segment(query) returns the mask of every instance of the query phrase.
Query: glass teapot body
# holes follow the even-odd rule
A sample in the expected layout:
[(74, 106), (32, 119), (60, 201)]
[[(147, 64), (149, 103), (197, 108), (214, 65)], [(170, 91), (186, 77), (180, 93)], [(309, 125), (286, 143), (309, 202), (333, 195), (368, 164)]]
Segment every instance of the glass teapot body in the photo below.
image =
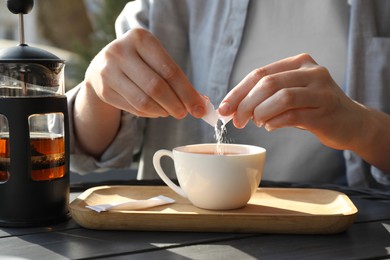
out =
[(42, 62), (18, 62), (10, 61), (0, 62), (0, 225), (7, 226), (28, 226), (41, 225), (68, 218), (69, 172), (68, 115), (64, 84), (64, 63), (56, 61)]

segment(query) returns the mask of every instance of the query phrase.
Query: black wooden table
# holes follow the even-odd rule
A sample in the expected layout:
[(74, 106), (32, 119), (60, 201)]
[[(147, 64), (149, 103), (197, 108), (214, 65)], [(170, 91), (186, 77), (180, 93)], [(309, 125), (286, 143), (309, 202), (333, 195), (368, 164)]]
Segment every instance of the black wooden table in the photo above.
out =
[[(297, 235), (263, 234), (212, 233), (180, 232), (152, 232), (130, 231), (102, 231), (85, 229), (79, 226), (71, 219), (66, 222), (50, 226), (33, 228), (0, 228), (0, 259), (100, 259), (260, 259), (377, 259), (390, 258), (390, 194), (369, 190), (357, 190), (339, 186), (314, 186), (318, 188), (326, 188), (346, 192), (359, 210), (355, 223), (344, 233), (332, 235)], [(277, 183), (265, 183), (261, 185), (272, 186), (307, 187), (300, 185)], [(72, 199), (87, 186), (72, 187)]]

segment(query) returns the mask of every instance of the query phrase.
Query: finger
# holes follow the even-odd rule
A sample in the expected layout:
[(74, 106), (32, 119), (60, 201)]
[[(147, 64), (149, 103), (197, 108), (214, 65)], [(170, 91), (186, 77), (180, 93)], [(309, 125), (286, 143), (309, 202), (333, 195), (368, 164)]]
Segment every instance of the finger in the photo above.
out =
[(229, 115), (236, 111), (238, 107), (241, 102), (248, 94), (252, 89), (260, 80), (266, 76), (298, 69), (302, 67), (307, 65), (316, 64), (314, 60), (310, 56), (306, 54), (303, 54), (295, 56), (280, 60), (263, 67), (254, 70), (245, 77), (236, 87), (231, 90), (221, 103), (219, 110), (220, 115)]
[(123, 97), (123, 96), (113, 90), (111, 90), (109, 94), (109, 100), (115, 100), (115, 102), (110, 104), (112, 104), (115, 107), (121, 110), (126, 111), (136, 116), (140, 117), (155, 118), (160, 117), (164, 117), (161, 115), (146, 113), (143, 112), (138, 110), (126, 101)]
[(263, 69), (266, 73), (266, 75), (274, 74), (277, 73), (290, 70), (294, 70), (299, 68), (317, 64), (313, 58), (309, 55), (305, 53), (297, 55), (282, 59), (267, 65), (263, 67)]
[(319, 117), (318, 109), (314, 108), (307, 108), (305, 109), (291, 109), (281, 114), (279, 114), (275, 117), (270, 119), (263, 125), (268, 131), (272, 131), (275, 129), (286, 127), (293, 127), (305, 130), (311, 130), (310, 125), (317, 121)]
[[(177, 113), (182, 111), (178, 109), (176, 102), (180, 101), (187, 111), (196, 117), (202, 117), (205, 112), (205, 106), (204, 101), (197, 91), (192, 86), (183, 72), (166, 51), (158, 40), (150, 34), (145, 36), (146, 40), (148, 44), (138, 43), (143, 45), (137, 47), (138, 54), (143, 61), (161, 78), (159, 80), (155, 77), (150, 78), (152, 83), (149, 82), (149, 88), (151, 92), (155, 91), (154, 85), (157, 83), (165, 82), (161, 90), (157, 90), (157, 99), (159, 103), (161, 102), (164, 108), (171, 113)], [(148, 81), (141, 84), (148, 84)], [(173, 94), (177, 97), (173, 99)], [(169, 93), (168, 96), (164, 94)], [(164, 95), (160, 95), (161, 92)], [(174, 104), (177, 107), (173, 107)]]
[[(154, 70), (139, 57), (138, 54), (134, 54), (132, 60), (125, 63), (126, 69), (124, 69), (124, 72), (129, 79), (140, 89), (142, 90), (143, 94), (147, 96), (155, 102), (171, 115), (176, 118), (182, 118), (186, 115), (187, 111), (184, 105), (176, 94), (173, 90), (161, 76), (157, 74)], [(148, 101), (145, 96), (144, 99), (135, 103), (143, 104)], [(146, 108), (141, 106), (139, 109), (141, 111)], [(131, 97), (132, 96), (136, 96), (135, 94), (129, 93)]]
[(98, 89), (98, 94), (103, 101), (112, 105), (122, 110), (127, 111), (133, 114), (138, 116), (149, 117), (164, 117), (169, 115), (159, 104), (149, 97), (140, 89), (127, 77), (119, 70), (110, 70), (108, 71), (104, 71), (104, 73), (109, 74), (109, 77), (102, 77), (101, 82), (100, 89)]
[(109, 104), (121, 110), (126, 111), (136, 116), (141, 117), (155, 118), (159, 117), (163, 117), (167, 116), (167, 113), (146, 113), (142, 111), (139, 110), (128, 102), (122, 95), (115, 91), (115, 90), (112, 89), (106, 93), (104, 101)]
[[(236, 127), (242, 128), (246, 125), (248, 121), (254, 117), (254, 111), (260, 104), (268, 99), (283, 89), (299, 87), (304, 87), (311, 82), (313, 77), (311, 72), (311, 68), (306, 69), (302, 69), (286, 71), (263, 77), (249, 92), (242, 100), (237, 107), (233, 122)], [(256, 124), (261, 124), (261, 122), (257, 120)], [(291, 95), (288, 91), (285, 95)]]
[[(131, 108), (135, 113), (136, 115), (144, 117), (166, 117), (172, 115), (168, 112), (158, 103), (148, 95), (140, 88), (134, 84), (130, 79), (129, 82), (118, 94), (121, 95), (123, 99), (127, 101), (129, 109)], [(185, 117), (185, 114), (179, 116), (179, 118)]]
[(320, 66), (311, 66), (313, 67), (302, 68), (297, 70), (280, 73), (272, 76), (272, 80), (265, 80), (261, 85), (261, 91), (257, 91), (265, 96), (257, 97), (258, 103), (253, 115), (256, 125), (260, 125), (277, 114), (283, 113), (288, 110), (293, 109), (318, 108), (327, 113), (330, 113), (339, 106), (339, 99), (343, 94), (335, 83), (331, 78), (327, 70)]
[(270, 120), (278, 120), (278, 124), (273, 127), (280, 127), (281, 125), (290, 126), (303, 126), (303, 117), (297, 117), (295, 116), (304, 111), (308, 112), (317, 109), (321, 108), (321, 101), (316, 98), (316, 95), (304, 88), (286, 88), (279, 91), (269, 98), (260, 104), (254, 109), (253, 118), (255, 124), (259, 126), (270, 123)]

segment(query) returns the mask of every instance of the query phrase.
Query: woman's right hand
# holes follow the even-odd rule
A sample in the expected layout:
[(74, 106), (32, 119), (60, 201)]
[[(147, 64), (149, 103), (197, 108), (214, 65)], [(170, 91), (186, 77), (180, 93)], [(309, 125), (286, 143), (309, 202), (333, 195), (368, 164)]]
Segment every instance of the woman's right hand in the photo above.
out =
[(87, 153), (99, 158), (116, 136), (121, 125), (121, 110), (126, 111), (136, 116), (152, 118), (172, 116), (178, 119), (184, 118), (188, 113), (198, 118), (202, 117), (205, 113), (205, 103), (203, 98), (192, 86), (182, 71), (165, 50), (157, 39), (150, 33), (143, 29), (138, 28), (131, 30), (102, 49), (93, 60), (87, 70), (84, 81), (80, 85), (80, 89), (76, 97), (73, 110), (74, 128), (78, 145)]
[(151, 118), (172, 116), (178, 119), (184, 118), (189, 113), (198, 119), (203, 116), (205, 112), (205, 106), (204, 101), (201, 96), (192, 86), (183, 72), (165, 50), (159, 41), (148, 31), (140, 28), (136, 28), (129, 31), (121, 37), (115, 40), (102, 49), (98, 55), (94, 58), (86, 72), (85, 79), (85, 86), (92, 89), (93, 91), (100, 100), (114, 107), (131, 113), (137, 116)]

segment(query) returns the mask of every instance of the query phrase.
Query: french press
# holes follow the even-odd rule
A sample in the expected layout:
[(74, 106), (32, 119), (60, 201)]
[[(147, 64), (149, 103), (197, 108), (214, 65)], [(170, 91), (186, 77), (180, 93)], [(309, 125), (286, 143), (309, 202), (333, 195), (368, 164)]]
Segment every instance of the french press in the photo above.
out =
[(33, 0), (7, 0), (7, 7), (13, 13), (19, 15), (19, 29), (20, 45), (0, 50), (0, 226), (36, 226), (49, 224), (67, 219), (69, 215), (68, 205), (69, 201), (69, 167), (68, 114), (64, 83), (64, 61), (53, 54), (42, 49), (28, 46), (24, 39), (24, 26), (23, 15), (31, 11), (34, 4)]

